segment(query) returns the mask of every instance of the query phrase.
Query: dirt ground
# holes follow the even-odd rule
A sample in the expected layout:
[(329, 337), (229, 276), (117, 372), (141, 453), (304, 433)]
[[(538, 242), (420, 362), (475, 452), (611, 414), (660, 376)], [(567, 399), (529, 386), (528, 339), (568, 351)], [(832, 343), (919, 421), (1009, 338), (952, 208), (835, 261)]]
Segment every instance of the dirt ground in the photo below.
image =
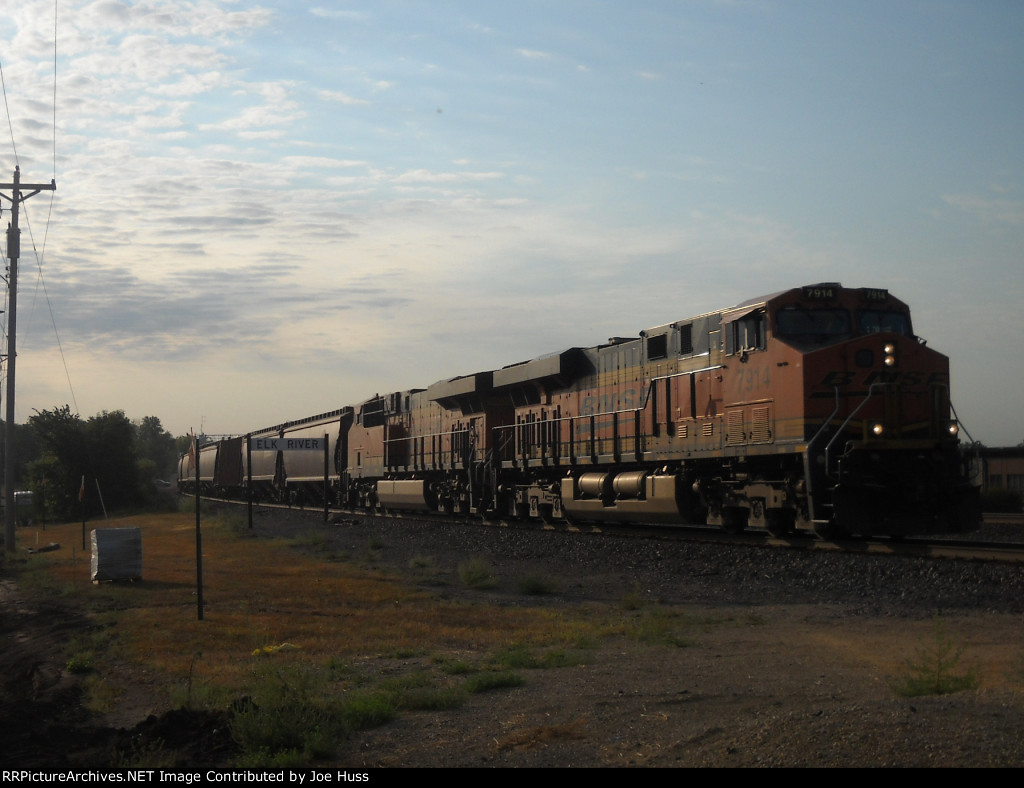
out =
[[(587, 664), (554, 669), (521, 670), (523, 686), (470, 696), (465, 705), (452, 711), (404, 712), (386, 726), (355, 734), (339, 747), (338, 767), (526, 767), (615, 766), (631, 767), (902, 766), (964, 767), (1024, 765), (1024, 631), (1019, 614), (980, 611), (943, 615), (942, 626), (965, 649), (957, 667), (972, 667), (981, 679), (979, 688), (950, 695), (903, 699), (890, 687), (904, 663), (936, 646), (935, 624), (930, 614), (867, 612), (855, 605), (798, 603), (746, 605), (713, 601), (675, 606), (693, 620), (687, 643), (669, 646), (613, 637), (588, 652)], [(126, 690), (116, 709), (99, 719), (83, 709), (78, 679), (66, 672), (63, 648), (83, 622), (71, 604), (30, 602), (8, 579), (0, 583), (0, 630), (5, 646), (0, 655), (0, 735), (5, 743), (5, 767), (112, 766), (111, 751), (134, 747), (138, 752), (155, 739), (183, 765), (227, 765), (233, 752), (224, 717), (172, 711), (151, 678), (128, 664), (113, 679)], [(624, 574), (621, 588), (609, 588), (609, 575), (602, 575), (599, 593), (547, 598), (545, 605), (586, 605), (598, 614), (631, 592)], [(383, 674), (411, 671), (426, 658), (374, 660), (373, 670)], [(480, 595), (480, 591), (450, 586), (443, 593)]]
[(993, 677), (976, 690), (938, 697), (899, 699), (889, 685), (894, 650), (906, 646), (908, 631), (920, 632), (924, 648), (932, 638), (929, 622), (851, 618), (843, 610), (810, 606), (768, 607), (757, 609), (694, 609), (692, 614), (719, 621), (695, 633), (692, 644), (682, 647), (652, 647), (623, 642), (609, 645), (594, 656), (593, 664), (575, 668), (530, 671), (524, 687), (473, 698), (458, 712), (406, 715), (388, 726), (357, 735), (346, 763), (353, 766), (644, 766), (656, 767), (855, 766), (1024, 766), (1024, 694), (996, 672), (1020, 655), (1020, 621), (1009, 615), (984, 615), (946, 622), (970, 643), (970, 658), (979, 660), (979, 673)]

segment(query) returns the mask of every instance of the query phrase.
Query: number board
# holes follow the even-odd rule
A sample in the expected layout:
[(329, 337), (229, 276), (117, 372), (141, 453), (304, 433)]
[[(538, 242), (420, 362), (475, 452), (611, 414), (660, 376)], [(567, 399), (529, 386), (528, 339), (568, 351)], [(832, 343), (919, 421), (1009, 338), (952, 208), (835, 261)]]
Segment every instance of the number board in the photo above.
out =
[(821, 285), (817, 286), (806, 286), (802, 288), (804, 298), (810, 300), (827, 300), (834, 299), (837, 294), (838, 287), (830, 285)]
[(861, 288), (860, 293), (863, 299), (870, 302), (885, 302), (888, 298), (888, 291), (885, 289), (865, 288)]

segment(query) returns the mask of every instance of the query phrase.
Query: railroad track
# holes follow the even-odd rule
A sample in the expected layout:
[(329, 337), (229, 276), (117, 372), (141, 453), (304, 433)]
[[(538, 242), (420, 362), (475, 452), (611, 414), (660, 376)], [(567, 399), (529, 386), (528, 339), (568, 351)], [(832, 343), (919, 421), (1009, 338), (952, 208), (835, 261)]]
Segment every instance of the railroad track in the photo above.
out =
[(1024, 526), (1024, 513), (985, 513), (983, 519), (985, 524), (998, 524), (1019, 525)]
[[(535, 530), (565, 531), (621, 538), (666, 539), (781, 549), (815, 550), (875, 555), (903, 555), (935, 559), (954, 559), (1011, 563), (1024, 563), (1024, 541), (910, 537), (903, 539), (888, 537), (861, 539), (825, 540), (803, 533), (781, 538), (771, 536), (763, 531), (750, 530), (738, 535), (728, 535), (716, 527), (693, 525), (656, 525), (576, 524), (569, 526), (545, 525), (531, 521), (505, 520), (486, 522), (437, 514), (373, 511), (312, 507), (308, 508), (262, 502), (253, 504), (254, 510), (271, 510), (329, 518), (348, 517), (383, 517), (421, 521), (442, 518), (443, 522)], [(985, 516), (984, 526), (1021, 526), (1021, 539), (1024, 540), (1024, 515), (1006, 515)], [(208, 502), (246, 508), (246, 503), (228, 499), (204, 498)]]

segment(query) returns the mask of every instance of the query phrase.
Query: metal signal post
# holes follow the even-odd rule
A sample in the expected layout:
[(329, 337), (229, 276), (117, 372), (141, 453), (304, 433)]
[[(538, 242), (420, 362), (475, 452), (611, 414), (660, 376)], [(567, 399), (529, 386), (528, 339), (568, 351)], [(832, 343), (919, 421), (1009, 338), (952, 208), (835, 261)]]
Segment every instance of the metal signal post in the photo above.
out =
[[(16, 504), (15, 499), (15, 453), (14, 442), (15, 396), (16, 328), (17, 304), (17, 267), (20, 251), (19, 209), (21, 202), (45, 190), (56, 190), (55, 180), (47, 184), (21, 184), (20, 179), (20, 167), (15, 167), (12, 183), (0, 184), (0, 199), (7, 200), (11, 203), (11, 218), (7, 232), (7, 250), (10, 263), (8, 278), (9, 299), (8, 308), (8, 332), (6, 402), (6, 418), (4, 427), (5, 449), (5, 461), (4, 484), (5, 488), (4, 543), (7, 553), (13, 553), (15, 549)], [(2, 192), (10, 190), (10, 196)]]

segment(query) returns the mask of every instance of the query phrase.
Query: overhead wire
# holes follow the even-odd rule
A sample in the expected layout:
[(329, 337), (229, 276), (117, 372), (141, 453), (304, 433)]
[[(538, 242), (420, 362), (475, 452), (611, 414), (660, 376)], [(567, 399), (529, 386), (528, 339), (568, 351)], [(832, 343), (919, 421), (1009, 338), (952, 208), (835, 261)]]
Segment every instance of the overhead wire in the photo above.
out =
[[(55, 200), (55, 191), (51, 191), (41, 250), (36, 244), (27, 204), (23, 204), (24, 218), (36, 263), (37, 273), (37, 282), (32, 304), (34, 310), (36, 295), (41, 288), (47, 308), (57, 347), (68, 384), (70, 397), (77, 413), (78, 407), (74, 387), (56, 320), (52, 302), (49, 296), (43, 274), (43, 267)], [(52, 179), (56, 181), (57, 139), (57, 80), (58, 58), (58, 0), (54, 0), (52, 116)], [(14, 152), (16, 166), (20, 167), (13, 127), (13, 121), (7, 100), (6, 82), (2, 85), (12, 147)], [(3, 340), (6, 348), (8, 337), (5, 323)], [(5, 287), (5, 312), (9, 295)], [(0, 68), (0, 82), (4, 78)]]
[[(76, 418), (78, 414), (77, 400), (55, 317), (52, 302), (47, 291), (43, 274), (43, 264), (53, 212), (55, 196), (55, 189), (51, 193), (43, 237), (42, 250), (37, 247), (28, 211), (27, 204), (23, 204), (25, 222), (27, 226), (32, 249), (35, 256), (38, 275), (37, 282), (37, 291), (42, 290), (47, 306), (57, 345), (67, 379), (71, 398), (74, 405)], [(58, 0), (54, 0), (53, 68), (52, 145), (52, 180), (56, 182), (57, 141), (57, 78), (58, 56)], [(3, 89), (4, 103), (16, 166), (20, 171), (20, 160), (18, 156), (13, 126), (13, 122), (7, 98), (6, 84), (0, 66), (0, 83)], [(4, 359), (9, 347), (9, 338), (6, 323), (4, 320)], [(96, 460), (89, 451), (87, 455), (89, 464), (95, 477)], [(10, 297), (9, 288), (4, 288), (5, 312), (9, 307), (7, 302)], [(0, 381), (6, 377), (7, 367), (5, 363)], [(5, 258), (9, 250), (4, 248)], [(99, 490), (99, 483), (97, 478), (97, 490)], [(102, 504), (102, 493), (100, 499)]]
[[(53, 305), (48, 293), (43, 275), (43, 264), (54, 202), (56, 195), (55, 191), (51, 191), (46, 224), (41, 252), (36, 254), (37, 268), (37, 286), (42, 289), (59, 354), (68, 384), (70, 396), (76, 413), (79, 412), (73, 384), (68, 366), (54, 312)], [(57, 7), (57, 0), (54, 0), (53, 69), (52, 134), (53, 180), (56, 181), (56, 169), (57, 147), (56, 143), (57, 131), (57, 86), (58, 42), (57, 27), (58, 20)], [(35, 252), (34, 236), (32, 236), (33, 250)]]
[(12, 148), (14, 154), (16, 165), (20, 165), (17, 152), (12, 120), (7, 97), (6, 81), (3, 73), (2, 62), (0, 60), (0, 84), (2, 84), (5, 111), (8, 119), (8, 124)]
[[(8, 100), (6, 80), (3, 70), (2, 60), (0, 60), (0, 86), (2, 90), (5, 112), (7, 118), (11, 144), (16, 166), (21, 167), (13, 128), (13, 122)], [(0, 348), (2, 363), (0, 367), (0, 388), (6, 383), (7, 367), (6, 363), (8, 342), (7, 322), (5, 318), (2, 322), (2, 344)], [(9, 308), (9, 290), (5, 286), (4, 293), (3, 315), (7, 315)], [(4, 260), (8, 260), (7, 235), (3, 235), (3, 250)], [(4, 282), (9, 284), (9, 271), (5, 263), (4, 272)], [(2, 215), (2, 205), (0, 205), (0, 215)]]

